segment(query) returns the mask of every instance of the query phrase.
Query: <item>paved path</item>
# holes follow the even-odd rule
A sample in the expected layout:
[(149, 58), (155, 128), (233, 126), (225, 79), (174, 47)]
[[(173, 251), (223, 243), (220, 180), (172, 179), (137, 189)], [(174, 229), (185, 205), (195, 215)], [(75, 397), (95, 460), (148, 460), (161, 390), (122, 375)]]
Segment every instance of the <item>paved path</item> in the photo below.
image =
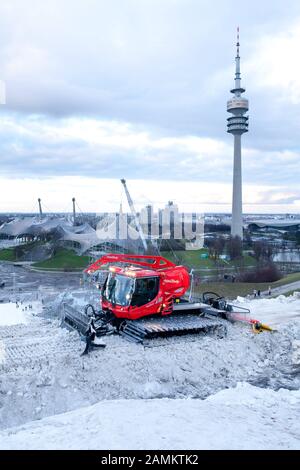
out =
[[(294, 290), (300, 289), (300, 281), (298, 281), (291, 283), (287, 284), (277, 287), (272, 288), (271, 295), (272, 296), (276, 295), (280, 295)], [(261, 293), (261, 296), (268, 297), (268, 291), (266, 290)]]

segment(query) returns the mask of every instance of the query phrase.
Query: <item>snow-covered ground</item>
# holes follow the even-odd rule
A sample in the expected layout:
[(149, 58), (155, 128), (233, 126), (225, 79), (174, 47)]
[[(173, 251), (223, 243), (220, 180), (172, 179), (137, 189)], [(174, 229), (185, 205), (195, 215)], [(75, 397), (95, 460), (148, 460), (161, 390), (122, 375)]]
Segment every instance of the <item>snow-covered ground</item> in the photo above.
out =
[(300, 321), (300, 293), (296, 292), (294, 294), (288, 297), (281, 295), (275, 298), (266, 298), (251, 300), (239, 297), (235, 303), (237, 305), (250, 309), (251, 313), (251, 317), (255, 318), (275, 328), (279, 328), (291, 321), (296, 320)]
[(26, 324), (28, 320), (27, 315), (23, 308), (17, 308), (16, 304), (14, 303), (0, 303), (0, 324), (1, 326), (5, 326), (14, 325), (22, 323)]
[[(58, 320), (45, 315), (32, 315), (27, 312), (27, 323), (0, 327), (0, 340), (2, 359), (0, 367), (0, 445), (4, 448), (126, 448), (176, 448), (299, 448), (300, 337), (300, 298), (295, 295), (287, 298), (252, 300), (239, 299), (240, 304), (250, 308), (254, 318), (276, 326), (277, 332), (255, 334), (244, 325), (228, 324), (228, 335), (222, 339), (211, 336), (192, 336), (153, 341), (151, 348), (130, 343), (117, 336), (104, 338), (107, 347), (84, 357), (79, 356), (84, 347), (76, 333), (60, 328)], [(57, 297), (56, 305), (60, 304), (61, 298)], [(238, 382), (245, 383), (236, 388)]]
[(42, 304), (38, 301), (34, 301), (30, 302), (25, 302), (21, 304), (13, 302), (7, 303), (0, 303), (0, 326), (7, 326), (21, 324), (26, 324), (31, 320), (32, 316), (41, 313), (42, 309)]
[(277, 391), (261, 389), (241, 382), (236, 388), (221, 391), (205, 400), (193, 399), (114, 400), (103, 401), (91, 406), (30, 423), (0, 433), (0, 449), (154, 449), (300, 449), (300, 391), (281, 390)]

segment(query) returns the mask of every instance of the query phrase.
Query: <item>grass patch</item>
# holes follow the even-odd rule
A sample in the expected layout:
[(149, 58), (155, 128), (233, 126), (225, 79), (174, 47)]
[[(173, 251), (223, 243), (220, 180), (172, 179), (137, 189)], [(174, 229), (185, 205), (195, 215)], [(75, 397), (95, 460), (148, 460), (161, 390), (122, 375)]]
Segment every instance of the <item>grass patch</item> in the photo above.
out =
[(36, 246), (42, 244), (42, 242), (38, 241), (33, 241), (35, 242), (30, 242), (16, 245), (13, 247), (2, 249), (0, 251), (0, 260), (5, 261), (10, 261), (12, 262), (21, 260), (23, 256)]
[(247, 254), (244, 254), (242, 258), (237, 260), (229, 261), (229, 264), (232, 266), (242, 267), (240, 266), (248, 267), (254, 267), (257, 265), (257, 261), (251, 256)]
[(176, 264), (180, 263), (189, 267), (198, 268), (215, 268), (215, 263), (213, 259), (207, 258), (201, 258), (201, 254), (207, 254), (208, 252), (205, 248), (200, 250), (195, 250), (187, 251), (183, 250), (172, 252), (171, 251), (165, 252), (161, 252), (161, 256), (165, 257)]
[(33, 266), (40, 269), (59, 270), (67, 271), (76, 270), (81, 270), (87, 267), (89, 263), (90, 259), (88, 256), (80, 256), (76, 254), (73, 250), (62, 249), (57, 250), (53, 257), (47, 260), (40, 262), (34, 263)]
[(0, 252), (0, 260), (5, 261), (16, 261), (15, 251), (14, 248), (9, 248), (5, 249), (1, 249)]
[(248, 268), (256, 266), (256, 261), (251, 255), (245, 254), (242, 258), (231, 261), (223, 260), (219, 259), (216, 261), (211, 258), (201, 258), (201, 254), (208, 254), (208, 250), (204, 248), (200, 250), (182, 251), (169, 252), (162, 252), (161, 255), (168, 259), (176, 264), (180, 263), (190, 268), (199, 269), (199, 270), (206, 269), (215, 269), (218, 267), (226, 267), (231, 268), (248, 267)]
[(278, 287), (285, 284), (295, 282), (300, 281), (300, 272), (295, 272), (297, 273), (292, 273), (287, 275), (283, 278), (273, 283), (274, 287)]

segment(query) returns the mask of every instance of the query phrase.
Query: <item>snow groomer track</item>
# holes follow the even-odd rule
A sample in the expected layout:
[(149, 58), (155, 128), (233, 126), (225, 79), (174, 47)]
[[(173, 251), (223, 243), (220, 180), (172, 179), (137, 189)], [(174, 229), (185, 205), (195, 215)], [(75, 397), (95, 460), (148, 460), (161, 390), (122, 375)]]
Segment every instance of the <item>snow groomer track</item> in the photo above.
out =
[(174, 315), (172, 317), (159, 318), (158, 322), (156, 318), (151, 318), (141, 319), (137, 321), (127, 321), (124, 328), (119, 333), (128, 340), (142, 343), (148, 340), (158, 338), (165, 338), (177, 335), (181, 336), (201, 333), (205, 334), (210, 333), (216, 333), (223, 337), (226, 333), (226, 326), (224, 321), (208, 319), (200, 316), (185, 314), (187, 315)]
[(4, 366), (7, 367), (33, 364), (33, 363), (46, 361), (62, 355), (67, 354), (73, 351), (77, 353), (79, 344), (78, 335), (72, 335), (68, 334), (66, 338), (66, 332), (51, 322), (40, 318), (37, 318), (28, 325), (22, 324), (7, 326), (0, 326), (0, 367)]

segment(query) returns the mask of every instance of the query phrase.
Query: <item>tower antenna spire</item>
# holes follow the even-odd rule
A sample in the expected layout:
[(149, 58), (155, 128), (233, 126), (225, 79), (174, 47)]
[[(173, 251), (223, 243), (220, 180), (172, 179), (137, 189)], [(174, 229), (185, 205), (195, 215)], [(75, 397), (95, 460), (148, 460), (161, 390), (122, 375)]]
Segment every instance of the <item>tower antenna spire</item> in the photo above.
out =
[(240, 64), (240, 44), (239, 40), (240, 40), (239, 30), (239, 26), (237, 26), (237, 44), (236, 42), (237, 54), (235, 60), (236, 64), (235, 77), (235, 84), (236, 96), (240, 96), (241, 87), (241, 83)]
[(239, 55), (239, 49), (240, 45), (239, 38), (240, 40), (239, 31), (239, 26), (237, 26), (237, 44), (236, 42), (237, 50), (237, 57), (241, 57)]

